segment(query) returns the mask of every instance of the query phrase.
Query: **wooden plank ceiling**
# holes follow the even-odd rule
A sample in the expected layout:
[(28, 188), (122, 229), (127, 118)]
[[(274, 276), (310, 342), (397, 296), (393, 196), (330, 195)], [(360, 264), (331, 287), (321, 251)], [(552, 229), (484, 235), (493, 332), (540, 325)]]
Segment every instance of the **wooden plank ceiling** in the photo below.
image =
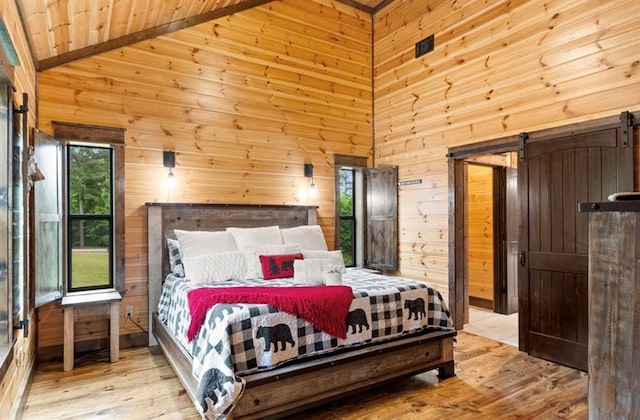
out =
[[(175, 31), (266, 3), (273, 0), (14, 0), (19, 8), (36, 68), (40, 71), (95, 54)], [(390, 0), (337, 0), (372, 14), (392, 1)]]

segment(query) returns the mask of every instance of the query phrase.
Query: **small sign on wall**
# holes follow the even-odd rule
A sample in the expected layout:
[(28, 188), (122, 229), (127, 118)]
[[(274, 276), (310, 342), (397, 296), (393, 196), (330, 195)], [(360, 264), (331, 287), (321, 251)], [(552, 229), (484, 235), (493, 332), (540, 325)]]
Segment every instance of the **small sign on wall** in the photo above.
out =
[(410, 185), (421, 184), (422, 183), (422, 179), (413, 179), (415, 180), (410, 180), (402, 181), (398, 182), (398, 186), (403, 186)]

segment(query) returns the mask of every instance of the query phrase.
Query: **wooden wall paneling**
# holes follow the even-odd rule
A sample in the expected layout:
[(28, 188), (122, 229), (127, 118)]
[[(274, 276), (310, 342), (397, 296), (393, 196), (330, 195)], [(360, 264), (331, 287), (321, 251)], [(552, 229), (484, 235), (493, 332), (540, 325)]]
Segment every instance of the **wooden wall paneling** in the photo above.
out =
[[(268, 7), (274, 14), (286, 16), (299, 23), (314, 27), (327, 29), (323, 37), (332, 36), (328, 34), (343, 34), (348, 37), (362, 40), (371, 39), (371, 17), (369, 13), (329, 0), (317, 0), (311, 1), (299, 0), (284, 2), (274, 2)], [(309, 21), (309, 16), (321, 16), (327, 18), (326, 20)]]
[[(268, 16), (263, 9), (250, 10), (245, 13), (230, 16), (222, 22), (229, 22), (228, 28), (221, 24), (216, 27), (216, 34), (225, 37), (231, 36), (232, 27), (249, 28), (253, 26), (262, 26), (263, 34), (268, 34), (268, 38), (263, 36), (257, 41), (250, 32), (236, 32), (233, 37), (247, 37), (241, 41), (245, 44), (255, 45), (261, 49), (270, 49), (277, 53), (289, 53), (290, 60), (298, 62), (301, 67), (312, 67), (326, 59), (334, 60), (338, 66), (326, 69), (327, 73), (346, 71), (350, 79), (359, 76), (364, 78), (367, 74), (358, 74), (363, 70), (360, 66), (352, 67), (359, 63), (369, 61), (371, 57), (371, 51), (370, 38), (367, 38), (368, 32), (364, 28), (356, 33), (342, 33), (338, 36), (327, 37), (327, 28), (333, 26), (333, 21), (331, 17), (325, 16), (322, 25), (309, 26), (301, 21), (297, 21), (290, 15), (285, 16), (276, 14), (273, 7)], [(313, 37), (305, 38), (303, 45), (295, 42), (298, 33), (303, 32)], [(277, 28), (286, 28), (285, 30), (269, 31), (264, 22), (268, 19)], [(331, 55), (324, 54), (329, 43), (331, 47)], [(303, 4), (313, 5), (312, 1)], [(225, 28), (230, 33), (224, 34)], [(334, 28), (333, 33), (340, 29)]]
[(415, 227), (405, 229), (402, 233), (404, 240), (411, 239), (416, 239), (422, 236), (422, 230), (416, 230), (416, 226), (420, 226), (429, 229), (436, 229), (439, 234), (438, 237), (447, 233), (448, 214), (437, 214), (430, 217), (422, 217), (414, 215), (408, 216), (400, 216), (407, 225), (411, 225)]
[(467, 164), (467, 220), (466, 224), (467, 228), (469, 280), (469, 298), (478, 298), (477, 303), (490, 304), (493, 310), (493, 293), (494, 269), (493, 265), (494, 259), (493, 250), (493, 169), (489, 166)]
[[(167, 78), (172, 78), (176, 72), (184, 73), (184, 80), (175, 88), (194, 92), (193, 88), (208, 86), (208, 92), (212, 94), (218, 92), (224, 82), (225, 91), (233, 89), (234, 80), (241, 86), (254, 82), (255, 78), (248, 79), (247, 75), (261, 76), (256, 80), (279, 84), (277, 71), (285, 73), (286, 79), (295, 82), (289, 85), (294, 89), (297, 78), (303, 78), (313, 79), (306, 74), (300, 75), (298, 71), (294, 73), (283, 64), (273, 64), (267, 67), (258, 63), (242, 62), (243, 54), (239, 52), (237, 48), (230, 49), (228, 54), (218, 48), (213, 49), (202, 46), (196, 53), (186, 42), (196, 43), (206, 41), (205, 35), (196, 37), (191, 37), (181, 43), (176, 43), (173, 38), (167, 38), (166, 42), (160, 43), (151, 41), (137, 44), (146, 51), (140, 51), (135, 48), (129, 48), (125, 51), (104, 54), (105, 59), (111, 56), (117, 61), (128, 58), (135, 62), (135, 57), (142, 54), (138, 62), (141, 63), (158, 64), (158, 69), (164, 69), (166, 72), (149, 72), (142, 64), (129, 73), (125, 68), (112, 75), (116, 80), (125, 78), (133, 80), (151, 77), (159, 80), (165, 74)], [(241, 62), (243, 71), (220, 68), (222, 63), (234, 64)], [(204, 68), (194, 71), (189, 69), (189, 65), (196, 59)], [(334, 81), (337, 91), (347, 83), (341, 79)], [(103, 66), (100, 71), (108, 72), (113, 66)], [(171, 54), (170, 59), (162, 53)], [(312, 89), (311, 85), (304, 89)], [(216, 83), (219, 79), (223, 83)], [(370, 92), (364, 91), (369, 96)], [(321, 83), (329, 84), (329, 81)]]
[[(488, 99), (469, 101), (467, 105), (480, 104), (489, 104), (491, 103), (490, 99), (499, 93), (494, 87), (494, 73), (495, 75), (495, 82), (502, 80), (502, 83), (514, 83), (511, 81), (519, 79), (519, 77), (514, 78), (512, 75), (517, 73), (518, 75), (523, 74), (523, 69), (513, 68), (518, 64), (513, 62), (513, 61), (509, 55), (508, 65), (499, 62), (489, 68), (490, 72), (484, 71), (485, 69), (484, 65), (479, 59), (477, 63), (469, 61), (465, 59), (465, 66), (462, 67), (462, 70), (470, 70), (476, 67), (476, 73), (478, 82), (482, 83), (483, 86), (478, 94), (480, 95), (489, 92), (489, 89), (484, 89), (487, 82), (491, 83), (492, 94)], [(450, 90), (448, 93), (448, 97), (450, 105), (453, 110), (453, 104), (450, 104), (455, 101), (456, 96), (452, 95), (455, 93), (456, 86), (461, 86), (467, 90), (471, 80), (464, 80), (465, 83), (460, 84), (455, 82), (452, 72), (447, 72), (447, 84), (440, 82), (438, 85)], [(525, 58), (521, 62), (528, 67), (528, 72), (532, 74), (532, 78), (530, 82), (527, 82), (526, 85), (533, 87), (540, 85), (543, 86), (535, 79), (539, 79), (540, 75), (540, 70), (537, 70), (541, 65), (532, 66), (531, 60), (527, 58), (529, 53), (526, 48), (522, 48), (520, 54)], [(490, 54), (492, 55), (483, 57), (484, 60), (490, 57), (492, 63), (496, 62), (496, 60), (500, 60), (500, 55), (496, 54)], [(513, 73), (506, 75), (500, 72), (499, 72), (501, 64), (502, 64), (503, 71), (512, 69)], [(516, 95), (515, 100), (518, 100), (517, 96), (521, 96), (521, 89), (513, 89), (513, 94)], [(439, 82), (438, 77), (431, 77), (427, 79), (431, 83), (435, 83)], [(588, 85), (597, 89), (601, 89), (598, 84), (590, 84)], [(573, 75), (575, 71), (565, 71), (565, 75)], [(464, 121), (465, 123), (474, 122), (465, 117)], [(598, 57), (591, 57), (589, 61), (598, 60)], [(529, 101), (526, 102), (518, 101), (522, 104), (528, 104)], [(433, 89), (429, 89), (427, 90), (433, 94), (434, 93)], [(539, 96), (543, 100), (548, 97), (546, 96)], [(394, 100), (394, 104), (398, 104), (398, 100)], [(571, 68), (573, 68), (574, 63), (571, 63)], [(582, 90), (588, 87), (582, 86)], [(398, 115), (394, 110), (394, 116)], [(411, 98), (412, 101), (415, 101), (415, 98)], [(501, 99), (501, 94), (497, 96)], [(483, 98), (479, 95), (478, 99)], [(563, 46), (566, 50), (567, 46)], [(601, 67), (596, 66), (596, 69)], [(421, 96), (420, 100), (424, 99)], [(512, 76), (510, 77), (504, 77), (506, 76)], [(409, 98), (405, 99), (409, 101)], [(447, 121), (450, 123), (453, 121)], [(467, 38), (465, 38), (466, 43)], [(431, 62), (429, 62), (430, 66)], [(424, 87), (428, 88), (428, 86)]]
[(414, 254), (419, 251), (423, 252), (427, 255), (442, 256), (448, 256), (447, 247), (442, 245), (442, 243), (438, 241), (415, 241), (409, 242), (405, 241), (401, 241), (400, 246), (400, 254)]
[[(494, 69), (493, 60), (504, 60), (511, 58), (522, 58), (529, 54), (527, 50), (521, 52), (509, 50), (507, 54), (499, 54), (500, 50), (506, 51), (518, 42), (525, 44), (528, 37), (534, 38), (538, 45), (544, 42), (546, 49), (561, 46), (569, 42), (583, 42), (580, 46), (597, 40), (590, 35), (599, 33), (598, 27), (590, 24), (593, 20), (590, 14), (584, 14), (584, 2), (578, 5), (562, 2), (553, 4), (551, 9), (541, 2), (494, 2), (493, 5), (507, 5), (507, 9), (499, 11), (498, 15), (486, 12), (474, 15), (478, 10), (472, 11), (471, 1), (462, 12), (469, 10), (469, 19), (462, 19), (447, 26), (447, 30), (439, 33), (437, 44), (441, 45), (445, 44), (446, 48), (434, 51), (431, 55), (425, 56), (424, 60), (436, 74), (446, 69), (446, 59), (451, 54), (458, 62), (454, 69), (459, 73), (472, 76), (471, 67), (462, 64), (474, 64), (474, 60), (485, 61), (488, 55), (491, 59), (487, 66)], [(416, 30), (428, 33), (431, 28), (419, 19), (407, 23), (405, 32), (411, 39), (406, 40), (406, 45), (411, 45), (418, 39), (415, 35)], [(604, 10), (602, 5), (592, 1), (588, 4), (606, 16), (605, 20), (610, 24), (609, 16), (613, 13), (620, 15), (620, 8), (608, 7)], [(611, 29), (615, 33), (618, 29), (618, 24), (628, 22), (632, 19), (628, 16), (617, 16), (616, 27)], [(437, 9), (429, 14), (430, 18), (427, 22), (439, 22)], [(393, 38), (388, 38), (387, 42), (397, 43), (401, 36), (396, 33)], [(489, 32), (503, 33), (501, 37), (486, 37)], [(566, 64), (569, 52), (565, 52), (561, 61)], [(573, 23), (579, 19), (585, 20), (589, 23), (586, 27), (584, 22)], [(498, 61), (495, 70), (506, 70), (499, 67), (502, 63)], [(411, 61), (414, 57), (407, 57), (403, 64)], [(413, 66), (408, 66), (414, 71), (418, 74), (419, 70)], [(382, 58), (388, 60), (391, 56), (382, 54)], [(384, 64), (377, 58), (376, 64)], [(513, 83), (511, 78), (504, 83)], [(493, 81), (495, 75), (488, 75)], [(381, 40), (380, 47), (386, 42)], [(439, 80), (435, 77), (430, 82)], [(570, 19), (574, 22), (564, 22)], [(510, 30), (506, 32), (507, 24)], [(415, 24), (421, 25), (414, 28)], [(569, 8), (574, 10), (562, 10)]]
[[(142, 121), (137, 124), (142, 129), (148, 128), (150, 132), (158, 136), (172, 136), (193, 137), (199, 130), (199, 126), (190, 121), (209, 121), (224, 130), (247, 130), (255, 137), (260, 137), (260, 126), (274, 122), (275, 115), (249, 119), (244, 116), (217, 115), (208, 111), (189, 111), (188, 116), (197, 120), (188, 120), (183, 124), (178, 124), (170, 121), (178, 121), (185, 116), (185, 110), (171, 105), (166, 105), (166, 118), (172, 118), (160, 126), (154, 125), (154, 120)], [(323, 128), (310, 129), (303, 126), (292, 126), (288, 123), (284, 123), (280, 126), (273, 126), (264, 130), (266, 134), (278, 135), (284, 132), (293, 135), (310, 138), (316, 138), (315, 142), (323, 142), (322, 137), (340, 139), (344, 140), (343, 151), (350, 152), (353, 147), (350, 141), (365, 139), (364, 135), (352, 135), (353, 130), (360, 131), (360, 126), (349, 123), (339, 129)], [(131, 113), (136, 109), (143, 109), (148, 107), (148, 102), (132, 100), (127, 102), (125, 108)], [(122, 109), (122, 105), (105, 103), (105, 110), (116, 113)], [(69, 104), (66, 109), (61, 109), (60, 114), (73, 111), (78, 105)], [(86, 114), (86, 118), (96, 118), (96, 110), (81, 111)], [(295, 120), (295, 115), (289, 115), (280, 113), (278, 119), (291, 118)], [(56, 94), (64, 92), (51, 92), (51, 99), (55, 100)], [(98, 94), (94, 100), (105, 102)], [(316, 117), (314, 122), (318, 124), (323, 119)], [(47, 96), (43, 95), (41, 99), (46, 100)], [(77, 116), (80, 112), (74, 112)], [(156, 118), (160, 118), (159, 114)]]
[[(412, 190), (411, 195), (428, 194), (435, 188), (447, 188), (447, 148), (518, 134), (520, 132), (555, 127), (617, 114), (623, 111), (640, 109), (640, 78), (636, 58), (640, 50), (640, 29), (635, 22), (640, 6), (621, 0), (604, 3), (593, 0), (578, 3), (562, 0), (552, 4), (537, 0), (497, 1), (488, 6), (482, 1), (468, 1), (463, 5), (440, 1), (430, 2), (428, 10), (421, 1), (391, 2), (374, 16), (374, 62), (375, 156), (377, 165), (398, 165), (400, 180), (423, 178), (423, 183)], [(424, 210), (404, 205), (402, 190), (399, 232), (422, 232), (425, 219), (448, 212), (447, 201), (433, 200)], [(442, 238), (412, 238), (411, 244), (401, 245), (402, 254), (400, 270), (404, 275), (407, 264), (417, 261), (426, 254), (420, 244), (428, 242), (430, 248), (447, 248), (447, 239), (451, 232)], [(435, 50), (417, 59), (414, 58), (414, 43), (431, 34), (435, 34)], [(414, 273), (425, 279), (433, 273), (438, 277), (440, 272), (430, 268)]]
[[(366, 81), (368, 70), (361, 67), (361, 63), (368, 63), (367, 53), (349, 54), (347, 50), (340, 47), (340, 38), (336, 39), (338, 45), (322, 40), (315, 41), (306, 34), (300, 39), (301, 35), (289, 31), (281, 26), (262, 26), (259, 38), (255, 37), (255, 29), (236, 22), (235, 17), (241, 15), (234, 15), (217, 21), (213, 30), (218, 37), (231, 40), (228, 44), (216, 49), (216, 54), (208, 58), (210, 61), (221, 55), (227, 57), (249, 62), (249, 70), (264, 67), (264, 60), (276, 54), (278, 59), (266, 71), (279, 70), (285, 75), (295, 70), (312, 82), (308, 88), (320, 87), (330, 82), (331, 78), (348, 75), (348, 78), (337, 80), (339, 87), (348, 91), (349, 87), (359, 89), (357, 81)], [(191, 46), (197, 43), (202, 44), (211, 34), (211, 30), (204, 25), (200, 25), (166, 37), (173, 39), (172, 43), (159, 48), (167, 48), (174, 44), (183, 52), (177, 56), (187, 55), (194, 59), (200, 59), (200, 50), (193, 50)], [(351, 42), (349, 48), (362, 48), (365, 52), (371, 48), (366, 42)], [(321, 71), (327, 76), (327, 80), (316, 80), (314, 75)], [(286, 40), (279, 40), (277, 34), (290, 34)], [(207, 57), (202, 57), (203, 64), (207, 64)], [(206, 52), (208, 48), (205, 43), (202, 50)], [(237, 49), (236, 45), (243, 45), (242, 49)], [(328, 66), (328, 59), (332, 62), (333, 66)], [(282, 23), (287, 25), (291, 21)]]
[[(146, 214), (139, 212), (146, 202), (168, 201), (255, 204), (319, 204), (318, 219), (330, 247), (334, 246), (334, 191), (333, 154), (372, 156), (372, 117), (371, 16), (346, 5), (323, 0), (317, 1), (286, 0), (267, 4), (182, 30), (50, 69), (39, 74), (40, 128), (47, 132), (52, 120), (126, 128), (125, 161), (126, 294), (120, 307), (134, 306), (134, 316), (143, 328), (147, 328), (147, 283)], [(163, 182), (168, 172), (162, 166), (161, 153), (165, 150), (175, 151), (177, 187), (168, 192)], [(49, 318), (41, 326), (47, 345), (60, 344), (62, 337), (61, 326)], [(307, 197), (308, 180), (303, 176), (302, 163), (313, 163), (318, 196), (314, 201)], [(121, 336), (140, 332), (137, 326), (123, 318), (119, 320)]]
[(473, 303), (493, 310), (494, 286), (494, 248), (493, 233), (494, 229), (493, 210), (493, 169), (488, 166), (467, 164), (467, 188), (466, 193), (467, 219), (468, 269), (469, 299), (476, 298)]
[[(288, 43), (297, 37), (297, 33), (303, 32), (311, 36), (305, 46), (315, 52), (312, 60), (308, 60), (306, 65), (316, 65), (326, 58), (338, 61), (343, 65), (335, 68), (327, 68), (327, 71), (355, 70), (355, 77), (366, 77), (366, 74), (359, 73), (363, 68), (341, 67), (371, 61), (371, 44), (370, 31), (364, 26), (358, 26), (366, 16), (362, 16), (355, 25), (345, 25), (341, 27), (345, 30), (340, 30), (341, 25), (335, 26), (334, 22), (337, 22), (337, 16), (330, 17), (326, 15), (320, 24), (310, 25), (303, 20), (299, 21), (292, 16), (282, 14), (278, 16), (278, 5), (274, 4), (268, 15), (264, 9), (254, 9), (240, 15), (234, 15), (232, 19), (235, 24), (246, 19), (246, 24), (241, 25), (248, 27), (252, 25), (265, 26), (264, 22), (268, 20), (280, 28), (288, 28), (284, 31), (270, 32), (270, 36), (280, 48), (285, 47), (288, 52)], [(333, 57), (321, 53), (327, 50), (327, 44), (331, 48)], [(313, 6), (314, 2), (302, 2), (303, 5)], [(354, 78), (354, 74), (350, 71), (348, 75), (350, 79)], [(327, 28), (331, 31), (332, 35), (328, 36)]]
[[(505, 29), (500, 27), (507, 21), (511, 5), (515, 8), (524, 2), (509, 2), (505, 9), (500, 10), (496, 7), (504, 7), (506, 3), (502, 1), (493, 3), (488, 9), (481, 1), (467, 2), (464, 9), (449, 7), (443, 2), (438, 6), (430, 11), (428, 19), (416, 18), (407, 22), (390, 37), (381, 38), (376, 35), (376, 49), (381, 54), (375, 58), (377, 67), (385, 75), (381, 81), (393, 81), (397, 83), (398, 79), (387, 73), (390, 67), (396, 67), (400, 64), (403, 71), (398, 75), (411, 77), (420, 73), (415, 67), (410, 65), (414, 59), (413, 50), (402, 49), (412, 45), (423, 37), (433, 33), (437, 34), (436, 46), (447, 45), (445, 49), (438, 49), (421, 59), (428, 63), (431, 71), (438, 74), (447, 66), (446, 60), (450, 54), (458, 61), (456, 68), (464, 71), (461, 59), (468, 61), (473, 57), (468, 54), (472, 52), (478, 54), (483, 50), (474, 49), (474, 44), (481, 43), (488, 46), (485, 51), (495, 51), (500, 47), (504, 47), (511, 38), (507, 38), (503, 41), (490, 37), (482, 37), (480, 33), (489, 26), (496, 32), (501, 32)], [(419, 2), (412, 2), (410, 14), (419, 12)], [(464, 33), (464, 41), (459, 39)], [(390, 92), (396, 90), (387, 87)], [(376, 26), (376, 34), (378, 33), (378, 26)], [(463, 19), (459, 14), (464, 14)], [(509, 33), (504, 36), (509, 37)]]
[[(275, 158), (279, 155), (273, 153), (273, 147), (281, 145), (284, 149), (285, 142), (283, 132), (288, 136), (298, 136), (297, 141), (292, 144), (289, 139), (288, 149), (283, 150), (283, 154), (289, 154), (293, 156), (304, 154), (325, 147), (329, 143), (335, 145), (335, 149), (343, 153), (369, 153), (371, 149), (361, 145), (367, 139), (365, 135), (354, 135), (328, 130), (322, 130), (310, 131), (303, 127), (296, 127), (287, 125), (277, 129), (271, 128), (264, 132), (260, 132), (259, 126), (269, 124), (269, 120), (245, 122), (233, 121), (226, 117), (212, 119), (213, 127), (219, 127), (219, 133), (228, 134), (227, 141), (221, 145), (220, 149), (223, 155), (228, 148), (231, 157), (244, 160), (247, 156), (251, 157)], [(218, 150), (217, 143), (211, 143), (207, 140), (217, 140), (217, 136), (209, 136), (201, 126), (192, 122), (180, 123), (174, 123), (170, 121), (160, 124), (155, 118), (142, 121), (136, 121), (136, 126), (145, 131), (139, 135), (141, 140), (148, 138), (156, 140), (155, 148), (159, 142), (170, 144), (179, 141), (186, 143), (194, 153), (200, 153), (209, 150)], [(59, 115), (76, 115), (85, 119), (98, 118), (100, 111), (96, 110), (77, 112), (77, 105), (59, 104)], [(235, 141), (236, 152), (233, 157), (234, 143), (225, 148), (233, 134), (238, 129), (242, 129), (242, 137)], [(45, 93), (41, 96), (43, 100), (60, 98), (59, 94), (64, 92), (59, 91), (49, 96)], [(113, 124), (122, 124), (114, 117), (109, 122)], [(145, 103), (139, 103), (137, 109), (145, 109)], [(237, 151), (237, 146), (241, 142), (245, 149)], [(112, 113), (123, 108), (119, 106), (111, 109)], [(137, 140), (138, 136), (135, 132), (131, 137)], [(252, 139), (257, 139), (254, 144), (250, 144)], [(321, 125), (321, 118), (316, 122)], [(206, 121), (210, 119), (204, 118), (200, 121)]]
[[(483, 21), (491, 21), (495, 16), (510, 12), (510, 2), (500, 1), (493, 2), (489, 5), (477, 0), (467, 1), (464, 7), (445, 7), (450, 6), (447, 1), (443, 0), (434, 1), (430, 3), (430, 10), (425, 11), (422, 3), (418, 0), (410, 0), (394, 6), (375, 15), (375, 31), (374, 38), (375, 42), (387, 42), (394, 49), (375, 59), (389, 61), (397, 55), (398, 46), (391, 41), (392, 37), (400, 40), (404, 35), (404, 42), (412, 42), (411, 33), (417, 33), (442, 32), (449, 36), (447, 32), (455, 33), (460, 31), (460, 27), (481, 25)], [(414, 19), (407, 19), (403, 22), (396, 20), (388, 19), (389, 14), (396, 17), (407, 16), (414, 16)], [(429, 19), (420, 18), (414, 14), (421, 9), (429, 14)], [(522, 1), (517, 1), (514, 6), (523, 3)]]

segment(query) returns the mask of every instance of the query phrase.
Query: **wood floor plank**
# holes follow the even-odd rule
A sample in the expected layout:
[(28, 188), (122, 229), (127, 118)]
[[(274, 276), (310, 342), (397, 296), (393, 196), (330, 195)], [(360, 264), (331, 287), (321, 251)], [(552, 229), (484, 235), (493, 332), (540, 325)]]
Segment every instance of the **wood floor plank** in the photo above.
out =
[(121, 350), (119, 363), (107, 363), (108, 358), (103, 358), (104, 362), (89, 359), (84, 362), (77, 363), (73, 371), (63, 372), (61, 363), (48, 363), (39, 365), (34, 376), (23, 415), (24, 419), (150, 419), (158, 418), (177, 419), (187, 419), (200, 417), (182, 386), (157, 346), (156, 348), (140, 348)]
[[(523, 419), (546, 418), (587, 419), (587, 377), (585, 373), (526, 355), (514, 347), (460, 331), (455, 347), (456, 377), (439, 382), (435, 372), (420, 374), (409, 379), (384, 386), (297, 414), (291, 418), (359, 420), (363, 419), (394, 420), (399, 418), (408, 419), (452, 418), (459, 419)], [(61, 362), (42, 364), (37, 368), (24, 410), (22, 419), (196, 419), (201, 418), (157, 347), (121, 350), (119, 362), (113, 364), (91, 360), (76, 362), (76, 369), (63, 373)]]

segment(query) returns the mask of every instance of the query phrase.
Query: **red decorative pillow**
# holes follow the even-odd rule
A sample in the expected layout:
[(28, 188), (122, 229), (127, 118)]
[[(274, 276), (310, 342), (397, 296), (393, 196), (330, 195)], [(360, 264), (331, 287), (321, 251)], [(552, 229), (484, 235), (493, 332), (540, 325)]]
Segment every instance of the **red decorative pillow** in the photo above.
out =
[(259, 257), (262, 269), (263, 277), (265, 280), (293, 277), (294, 273), (294, 260), (298, 259), (303, 260), (303, 254), (298, 253), (296, 254), (274, 255), (260, 255)]

